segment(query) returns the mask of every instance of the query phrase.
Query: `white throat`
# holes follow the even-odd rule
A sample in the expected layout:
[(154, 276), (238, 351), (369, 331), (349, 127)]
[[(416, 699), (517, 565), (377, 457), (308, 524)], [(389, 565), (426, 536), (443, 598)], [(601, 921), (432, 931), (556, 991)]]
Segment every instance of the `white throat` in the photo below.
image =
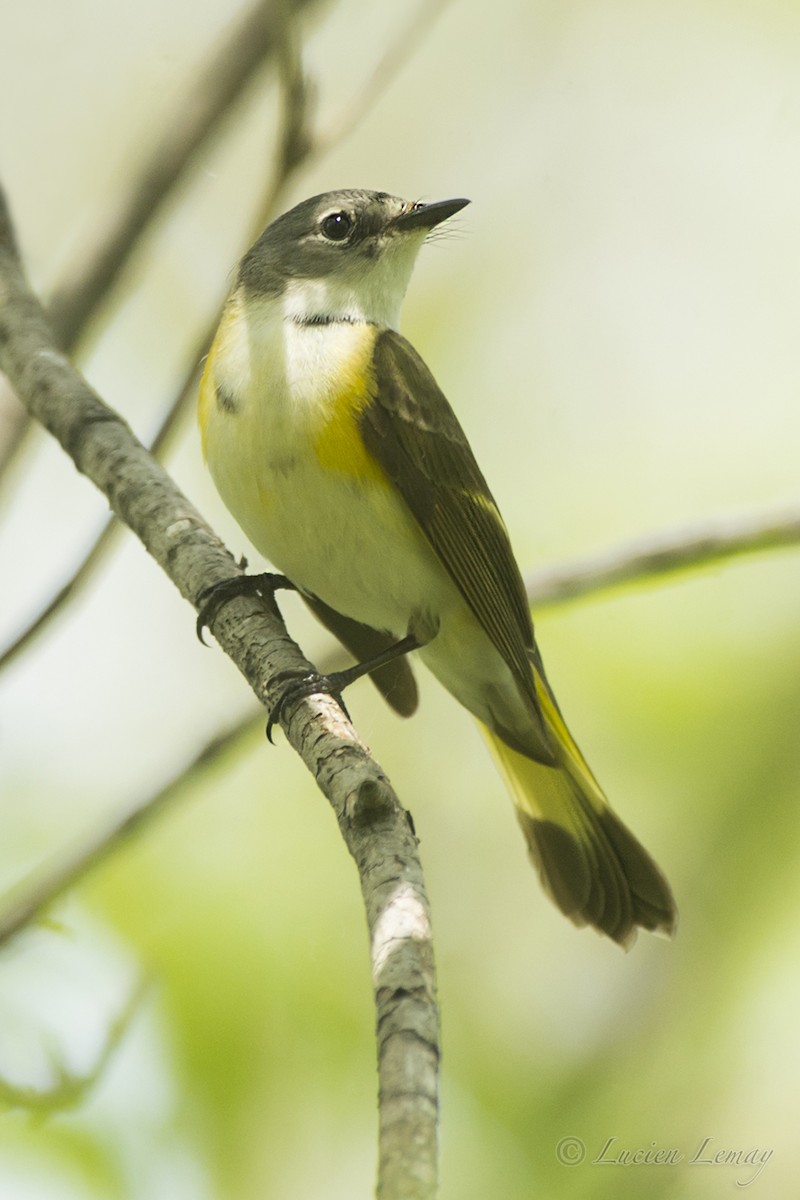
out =
[(334, 278), (292, 280), (287, 286), (283, 296), (284, 317), (301, 324), (309, 324), (342, 321), (358, 323), (368, 323), (397, 328), (403, 295), (389, 296), (385, 290), (355, 289)]
[(369, 262), (342, 263), (342, 268), (318, 278), (293, 278), (288, 280), (283, 296), (283, 309), (285, 317), (304, 324), (344, 321), (375, 324), (381, 327), (398, 328), (400, 311), (417, 255), (425, 236), (424, 231), (397, 238), (382, 247), (378, 256)]

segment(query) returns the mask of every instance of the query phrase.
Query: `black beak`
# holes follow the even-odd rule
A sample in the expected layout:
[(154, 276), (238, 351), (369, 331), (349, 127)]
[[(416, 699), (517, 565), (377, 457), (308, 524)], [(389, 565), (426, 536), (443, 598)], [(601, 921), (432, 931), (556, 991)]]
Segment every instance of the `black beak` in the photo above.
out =
[(461, 198), (425, 204), (419, 203), (407, 212), (396, 218), (393, 224), (403, 231), (417, 229), (423, 229), (430, 230), (464, 208), (470, 201), (466, 199)]

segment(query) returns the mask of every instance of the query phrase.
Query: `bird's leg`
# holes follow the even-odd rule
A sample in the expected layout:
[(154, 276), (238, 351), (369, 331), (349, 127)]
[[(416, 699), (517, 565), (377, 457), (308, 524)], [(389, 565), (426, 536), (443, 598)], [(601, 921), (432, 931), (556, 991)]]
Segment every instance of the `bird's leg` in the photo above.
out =
[(343, 670), (325, 675), (314, 672), (299, 677), (293, 673), (285, 672), (276, 677), (276, 683), (285, 681), (285, 685), (271, 710), (266, 730), (268, 739), (272, 742), (272, 730), (279, 721), (287, 704), (315, 694), (325, 694), (333, 697), (349, 717), (342, 698), (343, 690), (357, 680), (396, 659), (420, 648), (422, 644), (413, 634), (408, 634), (373, 657)]

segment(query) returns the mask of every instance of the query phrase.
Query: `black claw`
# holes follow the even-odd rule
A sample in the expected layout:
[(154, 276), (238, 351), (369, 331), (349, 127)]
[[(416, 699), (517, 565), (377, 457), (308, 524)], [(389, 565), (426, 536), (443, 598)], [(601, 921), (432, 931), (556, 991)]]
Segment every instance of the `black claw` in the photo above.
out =
[(292, 672), (283, 672), (276, 677), (276, 682), (286, 681), (285, 685), (270, 711), (266, 729), (266, 737), (273, 745), (272, 730), (280, 721), (287, 704), (315, 695), (321, 694), (331, 696), (341, 708), (349, 721), (350, 717), (342, 696), (342, 688), (346, 683), (346, 672), (325, 675), (315, 672), (299, 676)]
[[(198, 613), (196, 624), (196, 633), (202, 644), (207, 644), (203, 635), (204, 629), (210, 626), (223, 606), (230, 600), (241, 595), (274, 596), (274, 592), (279, 589), (293, 589), (294, 585), (284, 576), (272, 572), (249, 576), (245, 575), (230, 577), (204, 588), (198, 596), (196, 602)], [(246, 559), (241, 561), (246, 566)]]

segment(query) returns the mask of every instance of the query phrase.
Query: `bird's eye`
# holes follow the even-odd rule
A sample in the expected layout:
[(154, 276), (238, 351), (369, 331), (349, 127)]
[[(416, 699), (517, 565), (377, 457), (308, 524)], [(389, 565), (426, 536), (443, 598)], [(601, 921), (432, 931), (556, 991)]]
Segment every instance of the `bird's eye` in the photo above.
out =
[(348, 237), (353, 225), (353, 220), (347, 212), (337, 211), (324, 217), (320, 226), (322, 234), (328, 239), (334, 241), (342, 241)]

